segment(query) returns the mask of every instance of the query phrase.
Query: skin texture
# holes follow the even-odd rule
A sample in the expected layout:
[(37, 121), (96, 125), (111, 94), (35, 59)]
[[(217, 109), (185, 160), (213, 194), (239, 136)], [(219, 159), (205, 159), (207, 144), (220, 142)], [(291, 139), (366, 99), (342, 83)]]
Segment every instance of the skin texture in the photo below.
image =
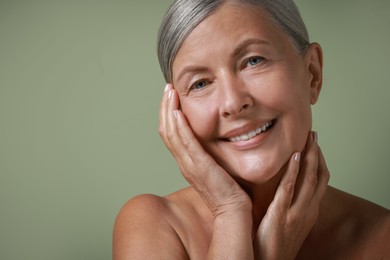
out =
[[(386, 259), (390, 257), (386, 244), (390, 236), (389, 211), (374, 204), (328, 186), (329, 174), (324, 157), (318, 144), (318, 135), (311, 131), (311, 107), (318, 99), (322, 84), (322, 52), (319, 44), (311, 44), (303, 55), (298, 54), (289, 38), (269, 21), (267, 13), (260, 9), (232, 6), (225, 4), (196, 27), (180, 48), (173, 65), (173, 83), (167, 85), (160, 106), (160, 135), (175, 159), (183, 175), (191, 186), (164, 197), (141, 195), (130, 200), (119, 213), (114, 228), (113, 259)], [(268, 130), (247, 141), (232, 142), (227, 139), (249, 132), (268, 123), (273, 125)]]
[[(315, 76), (306, 72), (314, 58), (316, 63), (321, 63), (319, 46), (312, 46), (305, 57), (299, 56), (286, 35), (275, 27), (267, 18), (253, 19), (245, 13), (249, 13), (255, 17), (266, 17), (263, 11), (249, 9), (226, 8), (208, 18), (193, 31), (182, 45), (173, 64), (173, 81), (180, 98), (181, 107), (198, 139), (209, 153), (230, 173), (238, 176), (252, 183), (261, 184), (270, 180), (280, 169), (295, 151), (302, 151), (311, 127), (311, 115), (310, 104), (317, 100), (321, 85), (321, 72), (318, 67)], [(254, 149), (241, 148), (237, 143), (227, 142), (223, 139), (246, 133), (273, 120), (276, 122), (271, 134), (259, 146), (256, 142)], [(187, 90), (193, 83), (206, 85), (200, 89)], [(317, 77), (314, 82), (310, 82), (310, 77)], [(233, 10), (237, 17), (232, 17)], [(257, 60), (257, 65), (250, 65)]]

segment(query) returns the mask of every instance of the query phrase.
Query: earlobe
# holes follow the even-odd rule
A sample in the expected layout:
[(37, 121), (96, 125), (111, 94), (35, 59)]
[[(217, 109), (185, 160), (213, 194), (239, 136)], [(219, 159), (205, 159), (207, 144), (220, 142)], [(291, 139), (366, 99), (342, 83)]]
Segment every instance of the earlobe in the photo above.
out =
[(323, 71), (322, 73), (323, 65), (323, 59), (322, 50), (321, 46), (317, 43), (311, 43), (308, 48), (306, 53), (307, 57), (307, 66), (310, 77), (310, 101), (312, 105), (316, 103), (318, 99), (322, 87), (322, 83)]

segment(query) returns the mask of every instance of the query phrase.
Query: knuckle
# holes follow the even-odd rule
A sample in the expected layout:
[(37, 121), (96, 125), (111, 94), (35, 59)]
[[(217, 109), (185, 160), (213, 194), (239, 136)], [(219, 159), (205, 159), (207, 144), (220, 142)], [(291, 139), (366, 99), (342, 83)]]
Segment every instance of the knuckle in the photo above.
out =
[(182, 142), (184, 147), (189, 151), (191, 151), (191, 149), (192, 141), (186, 138), (182, 138)]
[(294, 193), (295, 188), (295, 184), (293, 182), (289, 182), (285, 184), (284, 183), (283, 188), (286, 193), (286, 194), (291, 195), (295, 194)]
[(167, 132), (169, 133), (165, 133), (165, 137), (168, 142), (172, 142), (175, 136), (172, 132)]
[(293, 211), (289, 214), (287, 222), (289, 226), (296, 226), (299, 220), (303, 220), (302, 219), (299, 215), (297, 211)]
[(308, 181), (311, 185), (316, 186), (318, 182), (318, 179), (316, 174), (313, 174), (309, 175), (307, 179), (308, 179)]
[(311, 227), (314, 225), (318, 218), (319, 213), (319, 209), (316, 207), (312, 208), (310, 208), (305, 210), (299, 209), (297, 208), (289, 213), (288, 218), (288, 225), (292, 227), (302, 226), (303, 225), (306, 227)]

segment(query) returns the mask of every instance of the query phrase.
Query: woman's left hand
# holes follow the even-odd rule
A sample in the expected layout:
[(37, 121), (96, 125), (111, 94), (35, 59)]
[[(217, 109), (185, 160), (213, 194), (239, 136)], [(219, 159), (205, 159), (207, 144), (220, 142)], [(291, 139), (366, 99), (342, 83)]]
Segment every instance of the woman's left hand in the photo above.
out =
[(329, 173), (322, 153), (317, 143), (317, 133), (310, 132), (304, 153), (301, 160), (298, 156), (288, 164), (289, 169), (282, 178), (273, 201), (269, 207), (265, 216), (262, 220), (259, 227), (254, 240), (254, 244), (255, 258), (264, 259), (294, 259), (317, 219), (320, 203), (326, 189), (329, 179)]

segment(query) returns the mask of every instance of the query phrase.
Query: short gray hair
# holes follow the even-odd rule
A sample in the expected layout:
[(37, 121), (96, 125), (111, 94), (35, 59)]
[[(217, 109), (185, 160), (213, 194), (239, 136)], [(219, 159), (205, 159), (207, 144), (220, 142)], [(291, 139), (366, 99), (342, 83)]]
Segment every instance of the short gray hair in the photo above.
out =
[(196, 26), (200, 23), (207, 17), (217, 10), (223, 3), (230, 2), (254, 6), (262, 8), (269, 13), (273, 22), (289, 36), (299, 53), (304, 53), (310, 43), (307, 30), (298, 9), (293, 0), (175, 0), (171, 5), (166, 13), (159, 30), (158, 37), (157, 47), (159, 63), (166, 82), (172, 82), (172, 65), (179, 49), (184, 41)]

